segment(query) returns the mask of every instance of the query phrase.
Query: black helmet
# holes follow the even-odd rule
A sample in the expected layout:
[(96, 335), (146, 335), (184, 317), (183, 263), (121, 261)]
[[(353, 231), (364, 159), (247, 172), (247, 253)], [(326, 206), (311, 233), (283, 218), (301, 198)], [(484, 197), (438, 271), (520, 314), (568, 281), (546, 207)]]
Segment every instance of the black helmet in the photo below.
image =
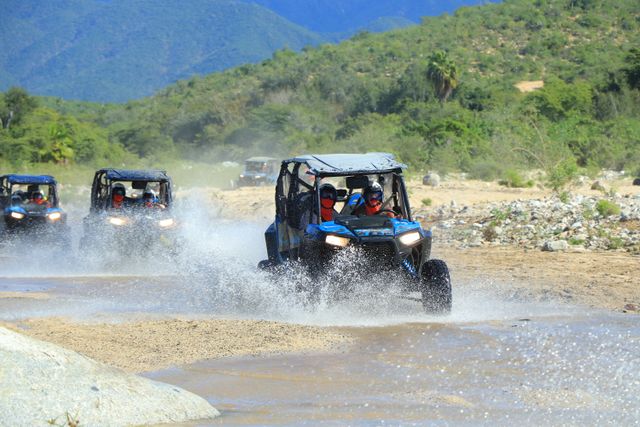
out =
[(320, 197), (321, 199), (325, 199), (330, 198), (331, 200), (336, 201), (337, 197), (337, 192), (335, 188), (332, 184), (328, 183), (326, 183), (321, 185), (319, 189)]
[(370, 204), (370, 200), (377, 200), (382, 203), (384, 196), (383, 188), (378, 182), (374, 182), (365, 188), (364, 193), (363, 191), (363, 196), (365, 203)]
[(113, 185), (112, 190), (112, 195), (120, 195), (125, 196), (126, 194), (126, 190), (123, 184), (121, 183), (117, 183)]

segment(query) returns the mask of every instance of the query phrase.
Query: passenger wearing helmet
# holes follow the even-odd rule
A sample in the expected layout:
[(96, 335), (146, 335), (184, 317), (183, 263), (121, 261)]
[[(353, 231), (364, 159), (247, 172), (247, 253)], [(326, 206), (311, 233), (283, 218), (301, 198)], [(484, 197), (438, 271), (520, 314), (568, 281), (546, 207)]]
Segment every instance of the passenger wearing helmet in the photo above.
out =
[(31, 195), (30, 203), (40, 206), (45, 206), (49, 207), (49, 204), (44, 196), (44, 194), (39, 190), (35, 190)]
[(375, 182), (366, 187), (363, 193), (364, 204), (359, 207), (356, 211), (356, 215), (365, 215), (370, 216), (380, 214), (384, 214), (391, 217), (395, 217), (395, 215), (392, 211), (384, 210), (382, 208), (384, 200), (384, 194), (382, 186), (379, 183)]
[(124, 207), (126, 192), (124, 185), (120, 183), (115, 183), (112, 188), (112, 201), (111, 206), (116, 209), (120, 209)]
[(320, 195), (321, 215), (322, 222), (333, 221), (337, 213), (334, 208), (337, 200), (337, 192), (334, 186), (328, 183), (320, 185), (319, 191)]

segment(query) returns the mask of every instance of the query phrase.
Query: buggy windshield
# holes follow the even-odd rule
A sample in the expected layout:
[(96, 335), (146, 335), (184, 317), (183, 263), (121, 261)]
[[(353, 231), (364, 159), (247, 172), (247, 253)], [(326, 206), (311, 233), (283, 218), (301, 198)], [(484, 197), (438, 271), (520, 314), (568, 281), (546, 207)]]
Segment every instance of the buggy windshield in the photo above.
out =
[(22, 184), (12, 184), (9, 188), (9, 205), (14, 206), (40, 205), (48, 207), (57, 207), (58, 202), (54, 185)]

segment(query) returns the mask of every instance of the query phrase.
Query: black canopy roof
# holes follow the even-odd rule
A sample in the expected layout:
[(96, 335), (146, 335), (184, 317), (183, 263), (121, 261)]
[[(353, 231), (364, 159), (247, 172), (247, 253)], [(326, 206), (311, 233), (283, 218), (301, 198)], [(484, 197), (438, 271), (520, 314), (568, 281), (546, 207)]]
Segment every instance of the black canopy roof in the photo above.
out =
[(170, 180), (170, 177), (166, 173), (166, 171), (158, 170), (134, 170), (112, 169), (104, 169), (100, 171), (106, 172), (105, 173), (106, 178), (110, 180), (131, 181), (157, 181), (161, 182)]
[(336, 154), (314, 155), (306, 155), (293, 158), (283, 161), (287, 163), (294, 162), (307, 164), (312, 174), (320, 176), (338, 176), (360, 174), (373, 174), (378, 173), (399, 172), (407, 166), (396, 161), (393, 155), (389, 153), (368, 153), (364, 154)]

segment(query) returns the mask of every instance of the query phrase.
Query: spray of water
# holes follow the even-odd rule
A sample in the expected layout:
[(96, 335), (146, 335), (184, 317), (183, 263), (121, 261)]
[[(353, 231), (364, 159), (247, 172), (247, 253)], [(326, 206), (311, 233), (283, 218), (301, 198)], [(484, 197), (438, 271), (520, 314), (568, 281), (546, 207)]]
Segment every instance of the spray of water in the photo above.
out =
[[(75, 250), (65, 252), (47, 245), (35, 245), (33, 240), (9, 242), (3, 249), (4, 257), (0, 273), (4, 277), (45, 277), (76, 278), (73, 282), (78, 285), (72, 292), (73, 305), (86, 301), (76, 313), (88, 314), (103, 311), (188, 314), (193, 315), (255, 318), (321, 325), (380, 325), (409, 322), (470, 322), (559, 313), (553, 306), (522, 303), (492, 292), (490, 283), (459, 286), (454, 282), (454, 305), (452, 315), (430, 316), (424, 313), (417, 293), (405, 292), (411, 286), (410, 279), (396, 271), (385, 271), (368, 262), (358, 250), (344, 250), (328, 264), (320, 276), (310, 275), (306, 267), (295, 263), (271, 272), (261, 271), (256, 266), (266, 255), (263, 233), (268, 224), (228, 220), (221, 217), (215, 203), (203, 203), (202, 197), (188, 196), (180, 199), (174, 210), (175, 218), (179, 224), (177, 248), (141, 244), (142, 233), (131, 229), (123, 240), (132, 244), (120, 249), (116, 246), (96, 245), (98, 249), (88, 250), (80, 245), (83, 235), (81, 209), (71, 209), (69, 215)], [(93, 236), (94, 239), (108, 239), (113, 237)]]

